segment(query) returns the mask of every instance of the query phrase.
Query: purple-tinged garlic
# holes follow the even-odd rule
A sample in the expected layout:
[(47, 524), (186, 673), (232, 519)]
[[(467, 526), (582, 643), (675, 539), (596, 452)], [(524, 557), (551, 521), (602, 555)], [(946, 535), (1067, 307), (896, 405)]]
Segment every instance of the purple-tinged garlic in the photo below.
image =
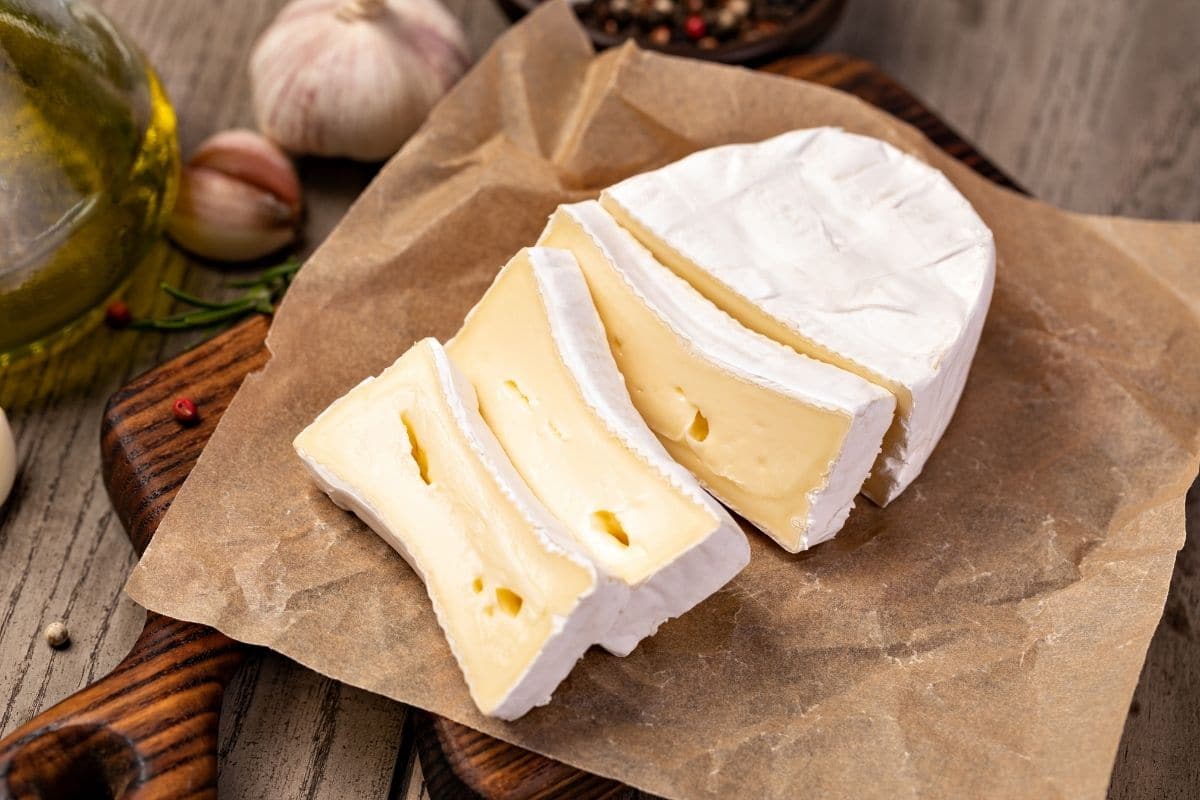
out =
[(456, 19), (436, 0), (296, 0), (285, 7), (256, 43), (249, 65), (253, 102), (259, 129), (292, 153), (344, 157), (367, 161), (383, 160), (397, 151), (425, 119), (434, 105), (471, 65), (463, 33)]
[(182, 248), (203, 257), (224, 261), (245, 261), (265, 256), (291, 243), (296, 237), (301, 214), (301, 186), (289, 157), (276, 145), (258, 133), (247, 130), (231, 130), (216, 134), (203, 142), (182, 171), (177, 201), (168, 225), (168, 234)]

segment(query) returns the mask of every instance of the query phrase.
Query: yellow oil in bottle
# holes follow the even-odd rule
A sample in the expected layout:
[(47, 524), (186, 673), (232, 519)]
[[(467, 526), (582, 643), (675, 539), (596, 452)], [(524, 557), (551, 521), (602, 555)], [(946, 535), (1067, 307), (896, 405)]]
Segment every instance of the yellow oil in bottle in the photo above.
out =
[(100, 318), (105, 302), (119, 290), (160, 233), (173, 203), (179, 165), (174, 113), (151, 69), (105, 18), (85, 4), (61, 0), (0, 0), (0, 368), (69, 340)]

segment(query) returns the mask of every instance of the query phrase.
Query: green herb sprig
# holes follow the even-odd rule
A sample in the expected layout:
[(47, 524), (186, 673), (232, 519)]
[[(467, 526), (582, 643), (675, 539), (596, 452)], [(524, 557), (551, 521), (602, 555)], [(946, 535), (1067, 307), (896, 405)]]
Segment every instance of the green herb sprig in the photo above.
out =
[(173, 298), (193, 308), (167, 317), (133, 320), (131, 327), (142, 330), (176, 331), (203, 328), (237, 320), (254, 313), (273, 314), (279, 301), (286, 291), (303, 262), (293, 257), (278, 265), (267, 269), (256, 277), (227, 282), (225, 286), (247, 290), (240, 296), (227, 301), (216, 301), (196, 296), (164, 282), (160, 288)]

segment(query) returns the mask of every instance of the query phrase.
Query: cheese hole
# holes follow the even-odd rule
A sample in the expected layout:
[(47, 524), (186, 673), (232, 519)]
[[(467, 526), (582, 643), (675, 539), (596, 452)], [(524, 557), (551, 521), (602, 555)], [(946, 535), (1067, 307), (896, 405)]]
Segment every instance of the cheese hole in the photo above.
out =
[(482, 578), (476, 577), (472, 583), (472, 590), (477, 594), (482, 593), (484, 586)]
[(527, 405), (531, 405), (530, 399), (519, 387), (514, 380), (506, 380), (504, 383), (505, 388), (513, 392)]
[(405, 427), (410, 445), (411, 455), (418, 467), (421, 479), (428, 485), (432, 483), (429, 475), (429, 466), (427, 457), (417, 438), (412, 425), (406, 413), (401, 413), (401, 420)]
[(512, 617), (517, 616), (520, 611), (523, 604), (523, 598), (516, 593), (505, 587), (501, 587), (496, 589), (495, 593), (497, 606), (506, 614)]
[(616, 515), (607, 510), (600, 510), (592, 513), (592, 523), (595, 528), (610, 536), (623, 546), (628, 547), (630, 543), (628, 535)]
[(612, 336), (610, 339), (610, 344), (613, 350), (615, 350), (617, 354), (621, 353), (623, 344), (620, 338), (616, 336)]
[[(503, 386), (508, 390), (516, 394), (525, 405), (532, 409), (534, 405), (530, 397), (523, 392), (514, 380), (509, 379), (504, 382)], [(562, 432), (552, 420), (547, 420), (546, 423), (552, 434), (561, 440), (566, 440), (566, 436)]]
[(709, 428), (707, 420), (701, 412), (697, 410), (688, 429), (688, 435), (693, 439), (699, 442), (703, 442), (707, 437), (709, 432)]

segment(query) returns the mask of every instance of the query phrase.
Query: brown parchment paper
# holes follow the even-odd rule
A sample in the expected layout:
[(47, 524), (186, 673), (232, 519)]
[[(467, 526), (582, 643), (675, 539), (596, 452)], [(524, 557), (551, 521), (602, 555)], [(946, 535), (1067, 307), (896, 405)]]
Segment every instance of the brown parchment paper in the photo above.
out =
[[(154, 611), (211, 625), (240, 640), (265, 645), (329, 676), (432, 711), (591, 771), (674, 797), (1101, 797), (1104, 793), (1126, 711), (1184, 533), (1183, 495), (1196, 474), (1200, 418), (1198, 228), (1075, 216), (996, 188), (941, 153), (909, 127), (844, 94), (784, 78), (647, 54), (630, 47), (595, 57), (564, 3), (553, 3), (512, 29), (436, 110), (426, 126), (384, 170), (295, 282), (270, 331), (271, 363), (243, 386), (129, 582), (130, 595)], [(397, 357), (418, 337), (450, 337), (505, 259), (536, 236), (555, 204), (594, 195), (608, 183), (711, 145), (764, 138), (792, 128), (831, 124), (885, 139), (945, 170), (993, 228), (1001, 255), (995, 297), (964, 398), (941, 445), (918, 481), (885, 511), (862, 500), (837, 540), (792, 557), (754, 534), (752, 564), (730, 586), (620, 660), (593, 650), (548, 705), (509, 725), (476, 714), (418, 579), (385, 544), (311, 486), (289, 442), (329, 402)]]

